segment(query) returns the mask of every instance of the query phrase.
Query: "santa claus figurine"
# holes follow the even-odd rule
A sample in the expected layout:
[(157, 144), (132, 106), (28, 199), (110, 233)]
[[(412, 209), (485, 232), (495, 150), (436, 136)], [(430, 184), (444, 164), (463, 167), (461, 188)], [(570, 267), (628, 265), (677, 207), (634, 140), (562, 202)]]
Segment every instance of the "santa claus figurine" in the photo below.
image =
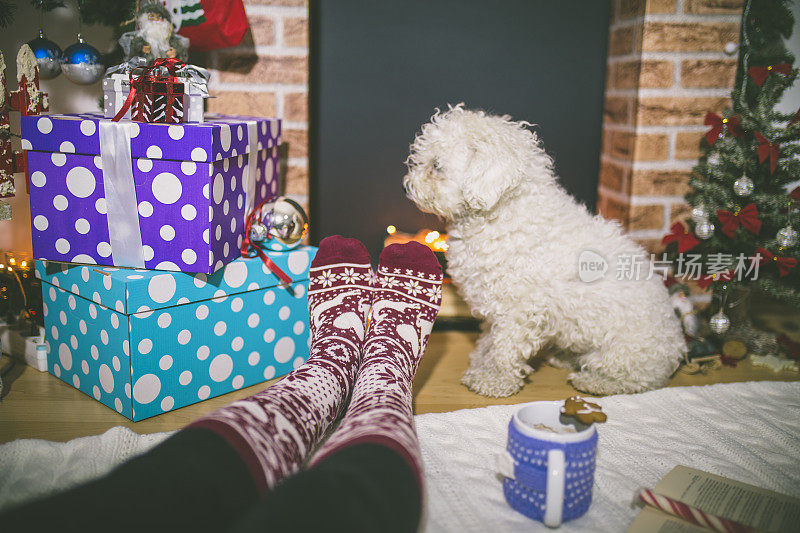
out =
[(189, 39), (177, 34), (168, 11), (159, 0), (145, 0), (140, 5), (137, 11), (137, 30), (125, 33), (119, 40), (127, 59), (138, 56), (144, 57), (149, 62), (156, 58), (177, 58), (183, 61), (188, 60)]

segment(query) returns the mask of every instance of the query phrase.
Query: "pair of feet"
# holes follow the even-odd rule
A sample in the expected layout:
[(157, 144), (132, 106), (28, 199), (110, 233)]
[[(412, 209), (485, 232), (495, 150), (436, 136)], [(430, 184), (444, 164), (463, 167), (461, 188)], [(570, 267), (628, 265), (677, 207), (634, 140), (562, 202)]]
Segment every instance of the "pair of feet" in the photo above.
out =
[(346, 447), (365, 442), (373, 442), (389, 446), (406, 459), (421, 479), (421, 462), (413, 421), (411, 387), (441, 301), (441, 267), (430, 249), (415, 242), (387, 247), (381, 254), (377, 273), (372, 271), (367, 249), (357, 240), (335, 236), (324, 239), (311, 266), (308, 295), (310, 315), (311, 347), (308, 361), (272, 387), (217, 411), (193, 423), (193, 427), (204, 427), (222, 435), (237, 451), (248, 466), (259, 489), (268, 490), (301, 467), (350, 402), (342, 422), (311, 459), (313, 464)]

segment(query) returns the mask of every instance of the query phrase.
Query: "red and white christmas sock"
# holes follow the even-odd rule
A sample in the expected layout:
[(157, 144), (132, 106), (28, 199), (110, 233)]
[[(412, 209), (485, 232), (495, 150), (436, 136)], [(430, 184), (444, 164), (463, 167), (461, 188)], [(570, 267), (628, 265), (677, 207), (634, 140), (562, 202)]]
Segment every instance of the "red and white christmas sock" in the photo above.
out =
[(412, 399), (412, 382), (423, 354), (441, 302), (442, 271), (437, 259), (428, 247), (412, 241), (403, 245), (395, 244), (386, 247), (381, 255), (377, 275), (373, 283), (372, 312), (364, 344), (364, 354), (349, 407), (340, 425), (314, 456), (311, 463), (315, 464), (339, 450), (357, 444), (368, 442), (383, 444), (393, 449), (406, 459), (414, 470), (422, 487), (422, 466), (419, 447), (413, 422)]
[(221, 435), (237, 450), (248, 466), (260, 491), (270, 489), (288, 475), (297, 471), (321, 438), (341, 413), (351, 392), (362, 354), (366, 317), (369, 308), (371, 271), (369, 254), (363, 244), (356, 240), (336, 236), (323, 239), (310, 270), (309, 298), (311, 346), (309, 360), (272, 387), (245, 399), (237, 401), (195, 422), (190, 426), (207, 428)]

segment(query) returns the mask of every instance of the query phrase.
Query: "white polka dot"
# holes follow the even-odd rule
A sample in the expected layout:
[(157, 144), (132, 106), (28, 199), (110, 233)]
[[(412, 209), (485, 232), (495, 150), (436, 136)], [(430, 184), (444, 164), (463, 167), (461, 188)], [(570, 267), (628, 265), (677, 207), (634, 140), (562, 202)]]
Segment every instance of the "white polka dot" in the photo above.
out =
[(232, 300), (231, 305), (231, 310), (234, 312), (240, 312), (243, 307), (243, 301), (241, 298), (237, 297)]
[(231, 133), (230, 126), (226, 124), (222, 124), (220, 127), (220, 140), (221, 146), (223, 151), (229, 151), (231, 144)]
[(119, 320), (117, 315), (116, 314), (112, 314), (110, 318), (110, 322), (112, 326), (114, 329), (118, 329), (119, 325)]
[(112, 280), (110, 276), (106, 275), (104, 275), (102, 279), (102, 283), (104, 287), (106, 290), (110, 290), (112, 287)]
[(208, 199), (209, 197), (209, 184), (207, 183), (203, 186), (202, 191), (202, 193), (205, 198)]
[(84, 374), (88, 374), (90, 369), (89, 370), (89, 365), (87, 361), (85, 360), (84, 359), (81, 363), (81, 367), (82, 371)]
[(197, 259), (197, 254), (191, 249), (185, 249), (181, 254), (181, 258), (184, 263), (188, 265), (191, 265), (195, 263)]
[(174, 405), (174, 401), (173, 397), (169, 396), (167, 396), (162, 399), (160, 406), (161, 404), (161, 409), (164, 411), (168, 411), (172, 409)]
[(228, 215), (230, 207), (229, 201), (227, 199), (224, 201), (223, 208), (223, 213), (226, 217)]
[(171, 320), (172, 320), (171, 316), (169, 313), (163, 312), (165, 313), (160, 314), (157, 320), (157, 323), (160, 328), (165, 329), (171, 324)]
[(131, 399), (131, 384), (128, 382), (127, 381), (124, 385), (124, 392), (127, 398)]
[(191, 157), (192, 161), (206, 161), (207, 157), (206, 151), (202, 147), (198, 147), (193, 149), (191, 153)]
[(288, 267), (290, 271), (295, 274), (301, 274), (305, 272), (309, 264), (309, 258), (307, 253), (302, 251), (294, 251), (289, 253), (288, 258)]
[(59, 360), (64, 369), (68, 371), (72, 368), (72, 354), (69, 348), (65, 343), (61, 343), (58, 352), (59, 356)]
[(198, 398), (202, 400), (203, 400), (207, 399), (210, 395), (210, 387), (206, 385), (202, 385), (198, 391)]
[(244, 380), (243, 376), (239, 375), (238, 375), (234, 377), (232, 381), (232, 385), (234, 389), (239, 389), (243, 386), (244, 382)]
[(271, 365), (265, 368), (264, 373), (264, 378), (268, 380), (274, 378), (276, 373), (276, 369)]
[(152, 247), (148, 245), (143, 245), (142, 247), (143, 253), (143, 258), (147, 261), (151, 261), (154, 257), (154, 251)]
[(181, 209), (181, 215), (184, 219), (189, 221), (194, 220), (197, 214), (197, 211), (195, 207), (189, 204), (185, 204)]
[(33, 148), (32, 143), (27, 139), (22, 138), (24, 139), (21, 139), (21, 148), (24, 150), (32, 150)]
[(290, 314), (290, 310), (288, 306), (284, 306), (280, 308), (278, 315), (281, 320), (285, 320), (289, 318)]
[(102, 170), (102, 159), (100, 155), (94, 157), (94, 163), (97, 168)]
[(90, 353), (92, 357), (94, 360), (98, 360), (99, 356), (99, 352), (97, 347), (94, 345), (92, 345), (90, 349)]
[(96, 126), (94, 122), (90, 120), (83, 120), (80, 125), (80, 130), (83, 135), (90, 136), (94, 135), (96, 130)]
[(152, 183), (152, 192), (156, 199), (163, 204), (172, 204), (178, 201), (182, 193), (182, 186), (180, 180), (173, 174), (166, 172), (162, 172), (155, 177)]
[(104, 258), (111, 256), (111, 247), (109, 243), (105, 242), (100, 242), (97, 246), (97, 254)]
[(160, 229), (159, 233), (162, 238), (167, 241), (171, 241), (175, 236), (175, 231), (173, 227), (169, 225), (163, 225)]
[(247, 318), (247, 323), (249, 327), (254, 328), (259, 324), (260, 318), (258, 314), (257, 313), (253, 313)]
[(133, 399), (141, 404), (148, 404), (157, 398), (161, 389), (161, 383), (159, 378), (154, 374), (145, 374), (137, 380), (133, 387)]
[(53, 371), (57, 378), (61, 376), (61, 370), (59, 365), (55, 363)]
[(53, 200), (53, 205), (57, 210), (62, 211), (66, 210), (68, 206), (68, 202), (67, 198), (63, 195), (56, 195)]
[(162, 261), (156, 265), (155, 270), (159, 270), (180, 271), (180, 268), (174, 263), (170, 261)]
[(223, 201), (224, 187), (224, 179), (221, 173), (218, 173), (215, 177), (213, 183), (213, 190), (212, 192), (213, 196), (213, 200), (215, 204), (219, 204)]
[(305, 362), (303, 358), (301, 357), (297, 357), (293, 362), (293, 368), (296, 369), (298, 368)]
[(191, 332), (187, 329), (185, 329), (180, 331), (177, 338), (178, 342), (182, 345), (186, 345), (191, 339)]
[(121, 364), (120, 359), (116, 356), (115, 355), (112, 359), (112, 365), (115, 371), (119, 372), (121, 368)]
[(236, 177), (234, 174), (232, 177), (231, 175), (230, 188), (231, 192), (235, 191), (237, 182)]
[(139, 170), (146, 173), (151, 171), (153, 166), (153, 161), (149, 159), (145, 158), (139, 158), (137, 161), (137, 166)]
[(237, 351), (241, 350), (244, 344), (244, 341), (242, 337), (235, 337), (232, 342), (231, 346), (233, 351)]
[(305, 325), (303, 321), (298, 321), (294, 324), (293, 329), (293, 331), (295, 335), (301, 335), (305, 328)]
[[(205, 229), (203, 232), (202, 236), (203, 240), (206, 244), (209, 244), (209, 229)], [(211, 255), (211, 259), (213, 262), (213, 255)]]
[(86, 254), (77, 254), (72, 258), (72, 262), (79, 263), (85, 263), (96, 264), (96, 262), (93, 257), (90, 256)]
[(37, 128), (41, 133), (46, 134), (50, 133), (53, 128), (53, 124), (50, 118), (44, 117), (40, 117), (37, 122)]
[(93, 396), (98, 400), (100, 399), (101, 395), (100, 388), (95, 385), (92, 390)]
[(30, 180), (33, 185), (40, 188), (46, 184), (46, 177), (44, 173), (40, 171), (34, 171), (30, 176)]
[(208, 346), (203, 345), (198, 348), (197, 353), (197, 358), (200, 360), (204, 360), (209, 356), (210, 352), (210, 350)]
[(186, 370), (179, 375), (179, 383), (184, 386), (191, 382), (192, 377), (192, 373), (190, 371)]
[(87, 234), (90, 230), (90, 225), (88, 221), (84, 218), (80, 218), (75, 221), (75, 228), (78, 233), (83, 234)]
[(121, 398), (115, 398), (114, 403), (115, 410), (120, 413), (121, 413), (123, 409), (123, 405), (121, 400), (119, 399)]
[(104, 345), (108, 345), (109, 339), (108, 332), (104, 329), (102, 329), (100, 333), (100, 337), (101, 341)]
[(283, 337), (277, 341), (274, 348), (274, 356), (276, 361), (280, 363), (286, 363), (291, 359), (295, 351), (295, 344), (292, 338), (288, 337)]
[(43, 215), (38, 215), (33, 219), (33, 224), (36, 229), (40, 231), (43, 231), (47, 229), (49, 225), (48, 219)]
[(201, 288), (205, 286), (207, 282), (207, 276), (203, 273), (196, 273), (198, 274), (194, 274), (194, 285), (199, 288)]
[(52, 152), (51, 159), (52, 163), (56, 166), (60, 167), (65, 165), (66, 163), (67, 158), (65, 154), (57, 152), (53, 153)]
[(147, 148), (146, 153), (146, 157), (153, 159), (160, 159), (162, 156), (162, 151), (160, 147), (156, 145), (152, 145)]
[(130, 354), (129, 343), (128, 339), (124, 340), (122, 344), (123, 346), (123, 353), (126, 355), (124, 356), (129, 356)]
[(72, 381), (75, 388), (79, 388), (80, 386), (80, 380), (78, 375), (74, 373)]
[(181, 172), (185, 175), (194, 175), (197, 170), (197, 164), (193, 162), (189, 161), (183, 161), (180, 166)]
[(79, 325), (79, 329), (81, 333), (81, 334), (85, 335), (87, 333), (88, 329), (87, 325), (85, 321), (86, 320), (80, 320)]
[(90, 196), (94, 192), (96, 183), (94, 175), (86, 167), (73, 167), (67, 174), (66, 179), (66, 184), (69, 191), (75, 196), (81, 198), (85, 198)]
[(176, 290), (176, 283), (173, 275), (167, 274), (162, 274), (152, 277), (148, 284), (148, 293), (151, 299), (157, 303), (165, 303), (171, 299), (174, 295)]
[(61, 238), (56, 241), (55, 246), (56, 250), (60, 253), (65, 254), (69, 252), (70, 248), (70, 244), (65, 238)]
[(98, 213), (102, 214), (106, 214), (107, 212), (107, 206), (105, 198), (99, 198), (95, 203), (95, 208)]
[(140, 132), (140, 128), (138, 124), (135, 122), (131, 122), (127, 124), (130, 131), (130, 138), (134, 138), (138, 136)]
[(184, 135), (184, 128), (179, 125), (170, 125), (168, 128), (168, 133), (169, 137), (175, 140), (180, 140)]
[(232, 218), (231, 221), (231, 233), (235, 233), (237, 225), (237, 221), (236, 218)]
[(217, 225), (216, 227), (215, 234), (215, 238), (216, 240), (220, 240), (222, 234), (222, 230), (221, 225)]
[(233, 367), (233, 362), (231, 357), (226, 354), (218, 354), (211, 362), (209, 368), (209, 374), (212, 380), (216, 382), (220, 382), (226, 380), (231, 374)]
[(227, 328), (226, 322), (220, 321), (215, 324), (214, 329), (214, 333), (218, 336), (222, 336), (226, 332)]
[(275, 332), (272, 328), (268, 328), (265, 332), (264, 334), (264, 338), (265, 342), (270, 343), (275, 339)]
[(63, 141), (60, 145), (59, 150), (60, 152), (67, 153), (75, 153), (75, 148), (74, 144), (68, 141)]
[(151, 340), (147, 338), (141, 340), (138, 344), (138, 350), (140, 354), (144, 355), (148, 354), (152, 350), (153, 344)]
[(248, 361), (249, 365), (254, 366), (259, 363), (260, 358), (260, 354), (255, 351), (250, 353), (248, 357)]
[(111, 393), (114, 389), (114, 379), (112, 371), (110, 367), (106, 364), (102, 364), (99, 368), (99, 381), (101, 386), (106, 393)]
[(160, 369), (165, 371), (171, 368), (173, 364), (173, 358), (169, 355), (164, 355), (159, 361), (159, 367)]
[(245, 283), (247, 276), (247, 264), (243, 261), (236, 261), (238, 262), (233, 262), (227, 265), (224, 271), (223, 278), (227, 285), (233, 288), (237, 288), (241, 286)]

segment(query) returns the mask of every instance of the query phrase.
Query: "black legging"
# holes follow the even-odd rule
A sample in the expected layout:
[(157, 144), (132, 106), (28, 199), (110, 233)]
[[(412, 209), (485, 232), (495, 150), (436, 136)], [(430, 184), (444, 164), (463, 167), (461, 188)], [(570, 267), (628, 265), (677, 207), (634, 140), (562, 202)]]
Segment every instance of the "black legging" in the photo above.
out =
[(0, 513), (0, 530), (7, 532), (147, 532), (151, 531), (190, 532), (291, 532), (295, 531), (400, 532), (416, 531), (421, 511), (419, 486), (413, 471), (406, 461), (390, 448), (375, 444), (360, 444), (341, 450), (313, 467), (285, 480), (271, 491), (259, 497), (251, 476), (241, 458), (221, 437), (205, 429), (191, 428), (179, 432), (150, 451), (123, 464), (104, 477), (72, 489)]

